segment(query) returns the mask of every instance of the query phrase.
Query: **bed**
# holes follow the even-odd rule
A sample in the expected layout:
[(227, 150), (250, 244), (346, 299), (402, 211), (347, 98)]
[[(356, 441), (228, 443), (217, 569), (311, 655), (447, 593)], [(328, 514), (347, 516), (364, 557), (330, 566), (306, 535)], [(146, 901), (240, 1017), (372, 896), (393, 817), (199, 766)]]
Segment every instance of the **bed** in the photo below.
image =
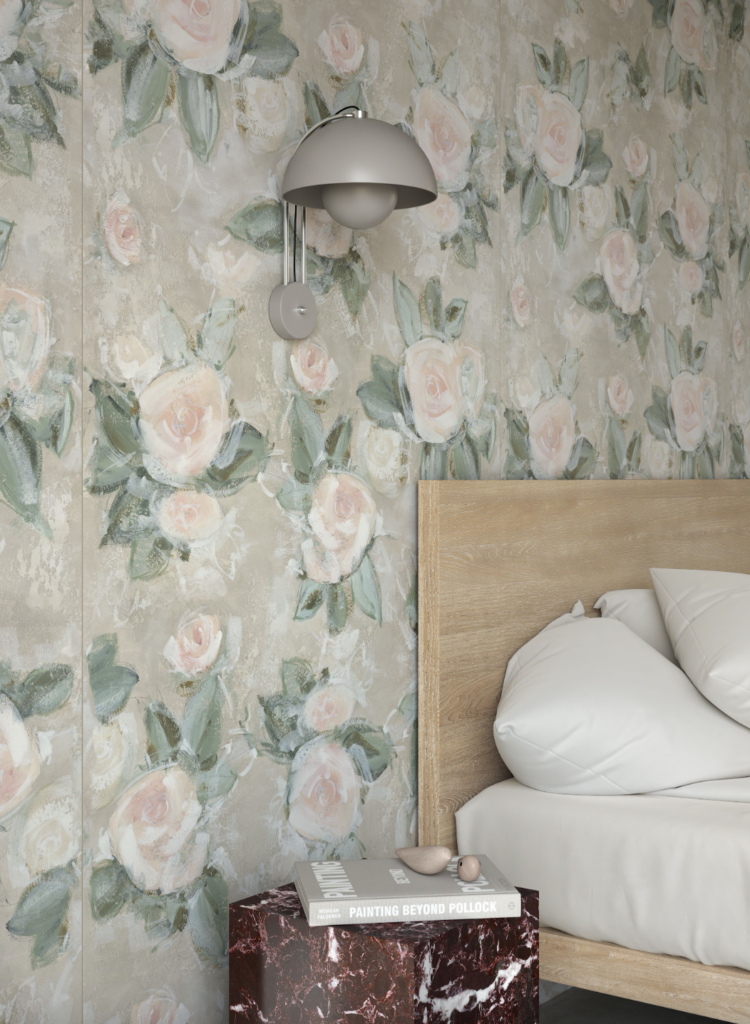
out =
[[(419, 486), (419, 839), (422, 844), (443, 843), (457, 849), (455, 812), (487, 788), (511, 777), (495, 748), (492, 729), (507, 662), (513, 653), (555, 617), (568, 611), (578, 597), (591, 615), (594, 601), (607, 590), (650, 586), (649, 565), (750, 572), (750, 483), (746, 481), (634, 481), (421, 482)], [(750, 1024), (750, 969), (703, 964), (687, 957), (705, 956), (705, 933), (688, 935), (679, 950), (654, 926), (636, 920), (622, 929), (621, 945), (597, 939), (596, 922), (581, 920), (550, 904), (550, 923), (565, 921), (578, 937), (547, 925), (541, 932), (541, 976), (545, 979), (742, 1024)], [(666, 800), (711, 815), (711, 802), (645, 797), (615, 798), (611, 800)], [(731, 830), (733, 817), (748, 819), (749, 804), (739, 802), (722, 811)], [(747, 882), (750, 866), (739, 851), (738, 877)], [(737, 893), (742, 915), (747, 915), (747, 900)], [(578, 835), (580, 857), (586, 836)], [(587, 799), (556, 796), (556, 800)]]

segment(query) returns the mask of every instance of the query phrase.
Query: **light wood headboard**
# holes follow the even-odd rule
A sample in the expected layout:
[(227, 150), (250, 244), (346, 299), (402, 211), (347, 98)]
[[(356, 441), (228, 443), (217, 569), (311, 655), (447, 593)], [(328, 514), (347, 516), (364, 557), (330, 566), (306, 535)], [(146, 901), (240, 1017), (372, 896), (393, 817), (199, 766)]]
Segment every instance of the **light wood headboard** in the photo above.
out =
[(512, 654), (552, 619), (565, 612), (580, 598), (590, 613), (595, 600), (606, 590), (650, 586), (649, 566), (750, 572), (750, 481), (631, 481), (570, 481), (420, 482), (419, 496), (419, 843), (455, 846), (454, 812), (483, 788), (510, 776), (495, 748), (492, 729), (507, 663)]

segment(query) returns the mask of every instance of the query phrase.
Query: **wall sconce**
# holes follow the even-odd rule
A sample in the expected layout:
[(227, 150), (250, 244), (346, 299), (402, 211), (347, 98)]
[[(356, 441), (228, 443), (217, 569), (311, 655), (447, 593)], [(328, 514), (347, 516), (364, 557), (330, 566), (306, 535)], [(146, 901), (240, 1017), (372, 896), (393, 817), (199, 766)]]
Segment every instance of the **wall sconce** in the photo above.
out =
[[(324, 209), (340, 224), (355, 229), (367, 229), (383, 222), (393, 210), (425, 205), (437, 199), (436, 180), (428, 158), (416, 142), (396, 126), (369, 117), (359, 108), (347, 108), (313, 126), (300, 141), (287, 167), (282, 186), (284, 254), (283, 283), (274, 288), (269, 301), (269, 316), (276, 334), (287, 340), (301, 340), (312, 334), (316, 321), (315, 300), (306, 282), (306, 208)], [(296, 239), (297, 207), (301, 207), (301, 281), (296, 279)], [(294, 205), (293, 280), (289, 280), (289, 204)]]

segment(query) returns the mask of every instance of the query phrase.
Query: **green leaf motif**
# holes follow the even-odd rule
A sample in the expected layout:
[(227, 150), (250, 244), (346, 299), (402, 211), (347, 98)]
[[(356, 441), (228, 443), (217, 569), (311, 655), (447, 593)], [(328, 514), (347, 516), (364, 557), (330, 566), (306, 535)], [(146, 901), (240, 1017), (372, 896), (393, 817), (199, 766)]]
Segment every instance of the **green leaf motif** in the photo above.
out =
[(409, 53), (409, 64), (419, 85), (422, 86), (435, 81), (435, 64), (430, 45), (422, 28), (410, 20), (407, 30), (407, 41)]
[(668, 22), (669, 0), (648, 0), (652, 10), (652, 23), (655, 28), (667, 28)]
[(463, 330), (465, 312), (468, 304), (466, 299), (456, 298), (451, 301), (444, 311), (444, 332), (446, 337), (450, 340), (454, 340), (460, 336)]
[(636, 187), (633, 193), (630, 206), (630, 222), (637, 240), (641, 245), (645, 243), (648, 231), (648, 190), (646, 181), (642, 180)]
[(548, 188), (549, 206), (549, 215), (557, 248), (562, 252), (565, 248), (567, 241), (570, 223), (570, 207), (568, 189), (549, 184)]
[(602, 184), (606, 181), (612, 166), (611, 160), (603, 149), (604, 142), (603, 133), (600, 129), (592, 129), (586, 132), (586, 140), (583, 167), (588, 183)]
[(583, 281), (574, 294), (575, 301), (584, 306), (590, 311), (597, 314), (605, 312), (612, 305), (609, 293), (603, 277), (595, 274), (590, 276)]
[(156, 533), (151, 533), (134, 537), (131, 543), (131, 555), (129, 563), (129, 576), (133, 580), (151, 581), (164, 573), (169, 567), (171, 559), (172, 545), (167, 539)]
[(673, 380), (681, 371), (681, 360), (679, 346), (676, 338), (672, 332), (665, 326), (665, 347), (668, 366), (671, 376)]
[(738, 262), (738, 292), (740, 292), (745, 288), (750, 277), (750, 237), (745, 234), (739, 247)]
[(304, 83), (303, 92), (306, 120), (306, 124), (308, 128), (331, 116), (331, 111), (318, 85), (310, 80)]
[(291, 480), (286, 482), (276, 494), (276, 499), (283, 510), (291, 512), (300, 512), (307, 513), (311, 510), (312, 504), (312, 497), (311, 490), (309, 486), (299, 484), (296, 480)]
[(393, 745), (382, 728), (372, 726), (366, 720), (352, 720), (347, 726), (341, 737), (341, 743), (352, 758), (356, 768), (368, 784), (375, 782), (387, 770), (393, 755)]
[(630, 221), (630, 208), (627, 199), (621, 186), (615, 187), (615, 207), (617, 226), (623, 229), (627, 229)]
[(4, 218), (0, 218), (0, 270), (2, 270), (7, 258), (10, 239), (15, 223)]
[(382, 626), (382, 614), (380, 590), (376, 574), (370, 556), (366, 554), (351, 577), (352, 595), (353, 600), (364, 614), (373, 619)]
[(673, 46), (670, 50), (666, 64), (665, 73), (664, 92), (666, 96), (675, 89), (679, 84), (682, 61), (676, 49)]
[(671, 441), (671, 432), (669, 422), (668, 397), (666, 391), (655, 385), (652, 389), (652, 403), (645, 411), (644, 415), (648, 426), (653, 436), (659, 440), (666, 441)]
[(9, 124), (0, 123), (0, 169), (9, 175), (22, 175), (31, 179), (33, 168), (33, 161), (31, 145), (31, 140), (27, 134)]
[(158, 764), (171, 761), (175, 756), (181, 742), (181, 732), (180, 727), (172, 711), (164, 704), (160, 702), (153, 702), (147, 707), (144, 719), (148, 739), (147, 752), (152, 764)]
[(627, 472), (627, 455), (624, 434), (621, 426), (614, 417), (609, 416), (606, 430), (608, 457), (608, 467), (610, 479), (624, 479)]
[(560, 39), (555, 37), (553, 47), (553, 61), (552, 76), (553, 82), (557, 87), (561, 86), (565, 78), (568, 66), (568, 61), (565, 47)]
[(132, 883), (124, 868), (117, 861), (112, 861), (93, 869), (89, 883), (89, 901), (93, 919), (98, 922), (110, 920), (118, 915), (126, 904), (130, 902), (139, 892)]
[(221, 694), (217, 680), (210, 676), (189, 699), (185, 708), (182, 730), (184, 745), (196, 758), (203, 772), (215, 764), (221, 739), (221, 725), (222, 721)]
[(736, 42), (741, 42), (744, 36), (745, 16), (745, 8), (746, 0), (731, 0), (730, 5), (729, 28), (729, 38)]
[(193, 944), (201, 959), (212, 966), (222, 966), (226, 961), (228, 946), (228, 890), (223, 878), (214, 869), (210, 869), (202, 887), (189, 899), (188, 924)]
[(351, 252), (348, 256), (335, 261), (333, 265), (333, 277), (339, 284), (348, 310), (351, 316), (356, 319), (358, 317), (369, 289), (370, 277), (361, 256), (356, 252)]
[(76, 885), (75, 876), (68, 867), (59, 867), (43, 873), (24, 890), (6, 927), (10, 934), (19, 937), (33, 938), (31, 953), (32, 968), (36, 970), (53, 962), (63, 951), (67, 943), (68, 926), (67, 917), (72, 891)]
[(236, 323), (236, 314), (234, 298), (224, 298), (216, 301), (206, 313), (198, 342), (198, 350), (204, 359), (213, 365), (217, 370), (221, 370), (234, 352), (233, 341)]
[(693, 82), (694, 92), (699, 101), (705, 105), (708, 103), (705, 80), (702, 71), (696, 67), (693, 72)]
[(178, 364), (185, 363), (192, 355), (188, 333), (181, 320), (172, 308), (162, 299), (159, 305), (159, 333), (161, 345), (165, 359), (172, 364)]
[(107, 722), (124, 708), (139, 677), (134, 669), (117, 664), (118, 650), (118, 639), (115, 633), (96, 636), (87, 653), (87, 661), (89, 676), (89, 683), (94, 699), (95, 714), (100, 721)]
[(449, 455), (447, 445), (424, 443), (420, 464), (420, 480), (443, 480), (448, 479)]
[(468, 434), (467, 434), (451, 447), (454, 475), (457, 480), (479, 480), (481, 475), (480, 468), (480, 455), (475, 445)]
[(282, 682), (282, 687), (284, 695), (292, 699), (296, 699), (307, 696), (312, 690), (316, 684), (315, 675), (309, 662), (299, 658), (294, 658), (282, 661), (280, 673)]
[(296, 621), (303, 621), (312, 617), (319, 611), (325, 600), (325, 590), (324, 585), (305, 577), (301, 582), (297, 605), (294, 616)]
[(584, 101), (588, 85), (589, 71), (589, 57), (577, 62), (573, 67), (571, 71), (568, 93), (570, 101), (576, 109), (580, 111)]
[(326, 611), (328, 631), (333, 635), (340, 633), (346, 625), (348, 613), (348, 603), (344, 587), (339, 583), (326, 585)]
[(677, 259), (684, 259), (686, 254), (686, 250), (679, 231), (674, 211), (670, 209), (664, 212), (661, 216), (659, 222), (659, 234), (664, 244)]
[(432, 333), (439, 336), (443, 333), (445, 324), (445, 316), (442, 303), (442, 286), (439, 277), (433, 277), (428, 280), (424, 290), (423, 299), (426, 317), (429, 328)]
[(385, 357), (373, 355), (371, 362), (373, 379), (362, 384), (357, 390), (357, 394), (369, 419), (381, 427), (389, 429), (399, 429), (395, 416), (402, 414), (398, 380), (398, 367)]
[(299, 53), (297, 46), (274, 25), (269, 22), (251, 34), (245, 44), (244, 53), (254, 58), (251, 70), (253, 76), (268, 79), (275, 79), (287, 74)]
[(72, 667), (62, 664), (50, 664), (41, 666), (33, 670), (21, 681), (3, 688), (13, 702), (24, 719), (34, 715), (49, 715), (64, 705), (72, 693), (75, 675)]
[(640, 97), (644, 99), (648, 93), (651, 86), (651, 75), (646, 52), (645, 47), (642, 46), (632, 67), (631, 72), (632, 83)]
[(351, 460), (351, 447), (352, 425), (351, 417), (342, 413), (335, 421), (326, 437), (325, 446), (326, 455), (330, 468), (340, 470), (347, 468)]
[(536, 72), (538, 80), (543, 86), (547, 87), (553, 84), (552, 73), (552, 65), (548, 56), (544, 48), (540, 45), (536, 43), (532, 43), (532, 48), (534, 55)]
[(393, 273), (393, 289), (395, 313), (404, 342), (407, 347), (413, 345), (422, 338), (422, 325), (419, 304), (409, 288)]
[(42, 456), (40, 447), (27, 426), (12, 414), (0, 429), (0, 494), (13, 511), (47, 537), (51, 537), (51, 530), (41, 512), (40, 503), (40, 488), (42, 465)]
[(235, 215), (227, 225), (227, 229), (237, 240), (245, 242), (263, 253), (283, 253), (283, 217), (282, 204), (273, 199), (261, 198), (250, 203)]
[(525, 174), (521, 184), (521, 224), (520, 231), (521, 237), (527, 236), (539, 221), (542, 212), (545, 192), (543, 180), (536, 174), (532, 165)]
[(291, 441), (291, 455), (297, 479), (303, 483), (307, 483), (314, 468), (322, 459), (325, 453), (325, 437), (319, 416), (306, 400), (300, 396), (294, 396), (289, 415), (289, 425)]
[(254, 482), (266, 466), (273, 446), (255, 427), (243, 420), (236, 420), (225, 437), (220, 451), (206, 472), (204, 478), (212, 493), (218, 497), (230, 496), (235, 494), (249, 482)]
[(132, 50), (123, 66), (122, 82), (124, 125), (112, 144), (117, 146), (139, 135), (160, 117), (164, 106), (169, 78), (169, 68), (158, 59), (146, 41)]
[(683, 141), (681, 135), (675, 133), (670, 136), (672, 142), (673, 162), (674, 168), (679, 180), (682, 181), (689, 177), (689, 158)]
[(225, 763), (219, 763), (213, 768), (206, 772), (201, 773), (196, 788), (199, 801), (203, 804), (226, 797), (232, 790), (237, 781), (237, 774)]

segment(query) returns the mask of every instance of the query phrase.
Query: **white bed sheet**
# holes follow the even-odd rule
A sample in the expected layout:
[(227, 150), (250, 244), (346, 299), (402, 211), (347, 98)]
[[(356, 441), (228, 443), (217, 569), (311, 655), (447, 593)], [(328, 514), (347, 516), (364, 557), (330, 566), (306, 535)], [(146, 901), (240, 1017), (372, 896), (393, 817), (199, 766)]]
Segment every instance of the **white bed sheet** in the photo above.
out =
[(709, 965), (727, 965), (750, 970), (750, 804), (656, 795), (616, 796), (561, 795), (532, 790), (511, 779), (487, 788), (456, 814), (459, 853), (486, 853), (514, 885), (540, 890), (540, 923), (580, 937), (613, 942), (634, 949), (680, 956)]

